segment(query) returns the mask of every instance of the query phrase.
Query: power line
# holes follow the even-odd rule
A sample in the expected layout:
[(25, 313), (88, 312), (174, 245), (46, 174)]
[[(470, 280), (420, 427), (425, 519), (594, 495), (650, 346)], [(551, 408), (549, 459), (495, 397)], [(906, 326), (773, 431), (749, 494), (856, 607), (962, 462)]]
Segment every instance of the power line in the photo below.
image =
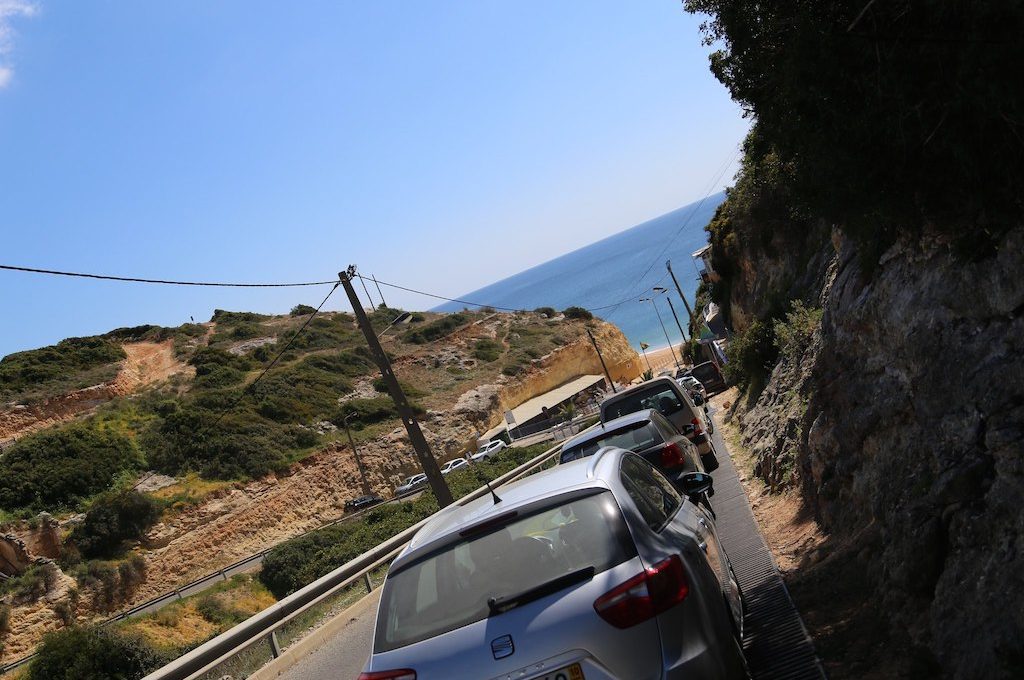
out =
[[(375, 279), (376, 283), (393, 288), (441, 300), (463, 304), (468, 306), (485, 307), (489, 307), (493, 309), (512, 312), (519, 312), (524, 310), (520, 308), (512, 308), (486, 304), (448, 297), (424, 291), (411, 288), (397, 284), (387, 282), (380, 279)], [(363, 275), (356, 273), (357, 278), (364, 279)]]
[[(741, 146), (737, 145), (734, 151), (719, 169), (705, 191), (704, 195), (691, 211), (676, 231), (665, 243), (648, 268), (636, 279), (639, 284), (660, 260), (671, 245), (688, 225), (696, 213), (711, 194), (723, 175), (741, 151)], [(618, 307), (636, 297), (638, 290), (631, 297), (626, 298), (612, 306), (612, 310), (604, 317), (607, 322), (614, 313)], [(653, 286), (658, 285), (668, 277), (666, 272)]]
[(218, 287), (253, 288), (302, 287), (337, 284), (337, 280), (288, 283), (241, 283), (207, 282), (168, 280), (117, 276), (43, 269), (8, 265), (0, 265), (0, 270), (4, 270), (61, 276), (127, 282), (185, 286)]

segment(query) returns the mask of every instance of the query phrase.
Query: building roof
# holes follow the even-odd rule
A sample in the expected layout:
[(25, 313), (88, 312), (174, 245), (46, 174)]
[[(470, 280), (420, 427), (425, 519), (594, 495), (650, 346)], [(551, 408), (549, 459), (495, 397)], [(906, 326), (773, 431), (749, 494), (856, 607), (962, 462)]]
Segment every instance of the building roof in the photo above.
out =
[(712, 248), (711, 244), (709, 244), (692, 253), (692, 258), (700, 258)]
[[(522, 424), (542, 414), (544, 408), (551, 408), (575, 396), (605, 379), (603, 375), (585, 375), (576, 378), (562, 385), (529, 400), (511, 409), (516, 425)], [(505, 429), (506, 425), (503, 423), (485, 433), (484, 438), (488, 438)]]

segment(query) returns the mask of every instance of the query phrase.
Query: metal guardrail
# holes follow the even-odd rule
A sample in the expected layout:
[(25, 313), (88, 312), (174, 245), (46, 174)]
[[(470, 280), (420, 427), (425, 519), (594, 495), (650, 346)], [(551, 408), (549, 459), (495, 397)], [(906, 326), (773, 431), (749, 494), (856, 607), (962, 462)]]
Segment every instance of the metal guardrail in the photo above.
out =
[[(232, 575), (242, 572), (261, 561), (275, 547), (271, 547), (243, 558), (233, 563), (165, 593), (157, 596), (117, 614), (98, 622), (98, 626), (105, 626), (132, 618), (139, 615), (157, 611), (170, 602), (179, 600), (205, 590), (212, 582), (225, 581)], [(286, 540), (291, 540), (325, 528), (357, 519), (367, 512), (382, 505), (401, 502), (411, 493), (344, 516)], [(30, 663), (38, 654), (33, 652), (12, 662), (0, 665), (0, 676)]]
[[(313, 582), (261, 612), (210, 640), (167, 665), (146, 676), (145, 680), (195, 680), (220, 665), (260, 644), (268, 645), (272, 658), (278, 657), (282, 651), (276, 633), (284, 626), (361, 579), (371, 590), (370, 572), (387, 564), (398, 555), (424, 525), (435, 518), (434, 514)], [(557, 456), (561, 445), (556, 445), (529, 461), (492, 481), (492, 486), (499, 486), (518, 479), (541, 468)], [(485, 485), (458, 500), (455, 505), (464, 505), (488, 493)]]

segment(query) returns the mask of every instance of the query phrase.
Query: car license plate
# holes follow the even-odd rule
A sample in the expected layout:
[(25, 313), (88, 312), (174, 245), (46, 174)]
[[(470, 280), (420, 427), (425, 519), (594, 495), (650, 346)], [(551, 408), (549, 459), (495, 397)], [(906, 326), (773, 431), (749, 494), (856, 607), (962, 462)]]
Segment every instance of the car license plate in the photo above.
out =
[(533, 680), (584, 680), (584, 676), (580, 664), (576, 663), (566, 667), (562, 668), (542, 676), (537, 677)]

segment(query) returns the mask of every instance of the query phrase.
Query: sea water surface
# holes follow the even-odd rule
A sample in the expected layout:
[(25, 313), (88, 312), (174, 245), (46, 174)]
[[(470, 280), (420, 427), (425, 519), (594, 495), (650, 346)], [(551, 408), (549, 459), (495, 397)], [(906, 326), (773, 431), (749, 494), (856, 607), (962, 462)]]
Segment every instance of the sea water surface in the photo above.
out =
[[(459, 297), (478, 304), (531, 310), (545, 305), (561, 310), (574, 305), (592, 309), (596, 315), (619, 326), (635, 348), (643, 341), (653, 348), (679, 343), (682, 339), (665, 298), (670, 297), (685, 330), (686, 313), (665, 266), (666, 259), (670, 261), (684, 294), (692, 306), (698, 282), (696, 264), (690, 255), (707, 243), (707, 235), (704, 228), (725, 196), (723, 192), (678, 209)], [(640, 302), (641, 298), (650, 297), (654, 286), (664, 286), (669, 291), (656, 296), (656, 304), (668, 335), (668, 341), (651, 302)], [(438, 311), (457, 311), (467, 306), (459, 303), (447, 303), (434, 309)]]

